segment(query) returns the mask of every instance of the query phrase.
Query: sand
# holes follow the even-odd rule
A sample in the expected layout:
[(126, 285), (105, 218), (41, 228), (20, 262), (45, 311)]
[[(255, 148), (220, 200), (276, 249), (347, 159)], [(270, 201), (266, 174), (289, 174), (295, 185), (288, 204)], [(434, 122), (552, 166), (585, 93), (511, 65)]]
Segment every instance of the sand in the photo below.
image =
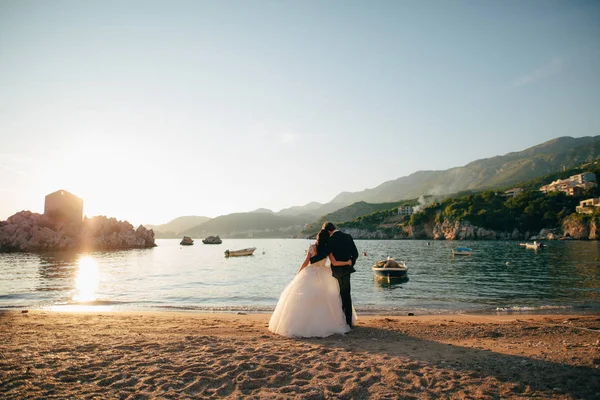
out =
[(492, 316), (453, 315), (439, 316), (362, 316), (357, 327), (351, 333), (320, 339), (289, 339), (272, 334), (267, 329), (269, 314), (132, 313), (66, 312), (32, 311), (25, 313), (13, 311), (0, 314), (0, 397), (6, 399), (52, 398), (235, 398), (362, 399), (515, 398), (600, 399), (600, 315)]

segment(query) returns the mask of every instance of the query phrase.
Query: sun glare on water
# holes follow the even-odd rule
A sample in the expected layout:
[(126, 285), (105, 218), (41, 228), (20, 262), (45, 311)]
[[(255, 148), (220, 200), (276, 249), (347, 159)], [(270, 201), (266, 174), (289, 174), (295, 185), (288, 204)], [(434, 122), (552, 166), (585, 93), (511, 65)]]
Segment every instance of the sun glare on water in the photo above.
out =
[(100, 277), (99, 268), (97, 263), (93, 258), (86, 256), (80, 259), (78, 264), (78, 273), (75, 280), (76, 286), (76, 290), (72, 300), (79, 302), (90, 302), (96, 300), (96, 291), (98, 288)]

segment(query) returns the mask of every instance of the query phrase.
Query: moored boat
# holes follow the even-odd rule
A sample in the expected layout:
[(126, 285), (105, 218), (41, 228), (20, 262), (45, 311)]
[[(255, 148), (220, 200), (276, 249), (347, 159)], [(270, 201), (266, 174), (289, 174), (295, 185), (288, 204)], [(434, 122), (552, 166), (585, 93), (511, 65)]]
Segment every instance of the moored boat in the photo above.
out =
[(403, 279), (407, 278), (408, 267), (404, 261), (399, 262), (390, 257), (387, 258), (389, 259), (376, 262), (376, 264), (372, 266), (375, 278), (388, 280), (393, 279)]
[(237, 250), (227, 250), (224, 252), (226, 257), (248, 256), (253, 255), (253, 252), (257, 249), (254, 247), (250, 248), (248, 248)]
[[(527, 249), (532, 249), (537, 250), (541, 248), (543, 243), (535, 241), (532, 243), (525, 243), (524, 246)], [(521, 245), (523, 245), (522, 243)]]
[(184, 236), (180, 243), (180, 245), (193, 245), (194, 243), (193, 239), (192, 238), (188, 236)]
[(472, 255), (472, 249), (467, 247), (458, 247), (452, 250), (452, 255)]
[(205, 244), (221, 244), (222, 242), (222, 241), (218, 234), (217, 236), (209, 236), (201, 241), (204, 243)]

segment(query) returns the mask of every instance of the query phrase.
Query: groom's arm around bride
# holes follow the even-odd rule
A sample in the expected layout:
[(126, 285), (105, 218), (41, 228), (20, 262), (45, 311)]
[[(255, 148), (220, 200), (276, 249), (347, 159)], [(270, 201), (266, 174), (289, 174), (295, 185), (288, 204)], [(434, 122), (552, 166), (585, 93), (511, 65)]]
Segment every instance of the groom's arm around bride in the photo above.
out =
[[(331, 253), (338, 262), (343, 262), (345, 263), (332, 264), (332, 273), (335, 277), (347, 275), (355, 272), (354, 266), (359, 254), (352, 237), (347, 233), (337, 230), (331, 221), (323, 224), (323, 229), (329, 230), (330, 238), (327, 249), (312, 255), (310, 259), (310, 263), (315, 263), (325, 258)], [(345, 261), (351, 261), (352, 265), (347, 265)]]
[(354, 266), (358, 257), (358, 251), (351, 235), (337, 230), (334, 224), (330, 222), (325, 222), (322, 229), (328, 231), (330, 236), (327, 250), (318, 253), (310, 258), (310, 263), (315, 263), (326, 257), (331, 253), (337, 261), (345, 262), (350, 261), (352, 265), (337, 266), (332, 263), (332, 275), (338, 280), (343, 311), (345, 315), (347, 324), (352, 327), (354, 324), (353, 317), (354, 315), (351, 298), (350, 275), (355, 272)]

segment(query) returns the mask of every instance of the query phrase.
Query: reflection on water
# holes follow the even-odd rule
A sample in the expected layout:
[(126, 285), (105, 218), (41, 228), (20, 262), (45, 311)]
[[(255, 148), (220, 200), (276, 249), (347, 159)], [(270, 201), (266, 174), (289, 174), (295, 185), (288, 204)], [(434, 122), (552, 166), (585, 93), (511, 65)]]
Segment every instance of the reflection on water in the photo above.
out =
[(374, 276), (374, 279), (373, 279), (376, 290), (387, 289), (402, 288), (403, 284), (409, 283), (409, 277), (395, 278)]
[(69, 291), (73, 289), (73, 284), (77, 269), (77, 262), (80, 255), (73, 252), (52, 252), (50, 253), (42, 253), (34, 255), (36, 258), (37, 268), (39, 276), (36, 289), (38, 291)]
[[(119, 309), (136, 309), (251, 310), (272, 310), (285, 286), (292, 280), (305, 256), (309, 241), (288, 239), (226, 239), (221, 245), (196, 245), (182, 250), (178, 240), (159, 239), (154, 249), (109, 252), (37, 254), (26, 253), (0, 254), (0, 308), (33, 307), (57, 309), (83, 310), (89, 306)], [(539, 310), (572, 308), (595, 311), (600, 310), (600, 242), (584, 241), (550, 241), (545, 248), (536, 252), (522, 248), (517, 242), (505, 241), (460, 242), (473, 250), (472, 256), (452, 259), (452, 249), (457, 246), (456, 242), (356, 240), (360, 256), (352, 280), (352, 300), (358, 310), (394, 310), (427, 313), (490, 310)], [(375, 280), (371, 266), (388, 256), (407, 262), (409, 280), (399, 281)], [(254, 256), (225, 259), (223, 255), (224, 248), (241, 248), (258, 247)]]
[(75, 281), (75, 293), (73, 296), (73, 300), (77, 302), (90, 302), (96, 300), (96, 291), (99, 285), (100, 275), (98, 265), (96, 261), (92, 257), (84, 256), (79, 260), (78, 267), (78, 272)]

